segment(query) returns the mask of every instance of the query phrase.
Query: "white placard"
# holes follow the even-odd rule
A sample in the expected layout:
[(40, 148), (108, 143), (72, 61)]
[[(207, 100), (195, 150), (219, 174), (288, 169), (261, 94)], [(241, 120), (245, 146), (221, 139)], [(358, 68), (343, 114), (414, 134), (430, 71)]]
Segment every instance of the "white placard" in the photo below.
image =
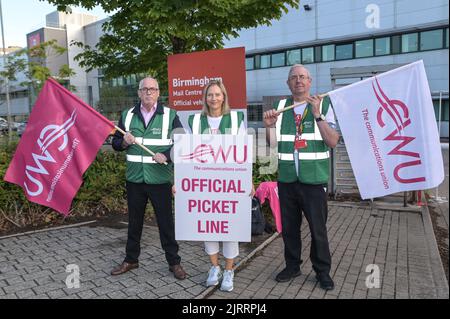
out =
[(252, 137), (247, 135), (201, 135), (175, 134), (174, 139), (175, 189), (175, 234), (177, 240), (210, 241), (232, 241), (249, 242), (251, 238), (251, 199), (250, 195), (252, 184)]

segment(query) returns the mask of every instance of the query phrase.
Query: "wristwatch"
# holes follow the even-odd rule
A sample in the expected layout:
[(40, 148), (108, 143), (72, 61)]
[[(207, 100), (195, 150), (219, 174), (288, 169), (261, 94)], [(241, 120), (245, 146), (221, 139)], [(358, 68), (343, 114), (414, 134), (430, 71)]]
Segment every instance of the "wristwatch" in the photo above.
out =
[(315, 118), (316, 122), (325, 121), (326, 118), (325, 117), (322, 113), (319, 117)]

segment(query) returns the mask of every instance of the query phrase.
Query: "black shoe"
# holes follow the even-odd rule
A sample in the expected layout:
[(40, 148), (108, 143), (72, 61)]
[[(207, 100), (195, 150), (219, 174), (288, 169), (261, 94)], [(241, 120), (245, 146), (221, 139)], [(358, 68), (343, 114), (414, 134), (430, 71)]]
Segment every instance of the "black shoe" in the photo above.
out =
[(323, 273), (319, 274), (316, 274), (316, 278), (319, 282), (320, 283), (320, 287), (325, 290), (333, 290), (334, 288), (334, 283), (332, 279), (328, 273)]
[(301, 270), (299, 269), (285, 268), (275, 277), (276, 281), (281, 282), (285, 282), (289, 281), (295, 277), (301, 275)]

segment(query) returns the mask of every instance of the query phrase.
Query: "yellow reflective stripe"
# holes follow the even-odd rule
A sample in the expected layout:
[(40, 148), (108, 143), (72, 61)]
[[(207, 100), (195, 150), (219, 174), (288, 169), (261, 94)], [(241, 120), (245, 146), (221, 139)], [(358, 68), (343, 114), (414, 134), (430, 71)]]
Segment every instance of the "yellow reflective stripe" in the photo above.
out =
[(199, 113), (194, 115), (192, 129), (192, 134), (201, 134), (200, 121), (201, 114)]
[[(290, 135), (284, 134), (279, 136), (281, 137), (277, 140), (280, 142), (280, 141), (285, 142), (294, 142), (295, 140), (295, 135)], [(278, 135), (277, 136), (278, 138)]]
[[(284, 112), (282, 112), (278, 117), (276, 124), (276, 132), (277, 140), (278, 142), (283, 141), (282, 138), (284, 135), (282, 137), (281, 132), (281, 126)], [(284, 100), (280, 100), (278, 105), (277, 110), (280, 110), (284, 108), (287, 101), (287, 99), (282, 99)]]
[[(314, 119), (314, 127), (315, 125), (314, 131), (314, 135), (315, 135), (313, 139), (322, 141), (323, 139), (320, 133), (320, 131), (318, 127), (317, 123)], [(320, 104), (320, 114), (322, 114), (322, 107), (323, 99), (322, 97)]]
[(167, 139), (169, 136), (168, 132), (169, 128), (170, 114), (170, 109), (166, 107), (164, 107), (164, 111), (162, 129), (162, 133), (161, 138), (163, 139)]
[(238, 133), (238, 127), (237, 122), (238, 124), (238, 118), (237, 113), (236, 111), (232, 111), (230, 112), (231, 120), (231, 134), (233, 135), (237, 135)]
[(127, 113), (125, 120), (124, 127), (125, 127), (125, 131), (130, 131), (130, 126), (133, 115), (133, 113), (132, 112), (134, 108), (131, 108)]
[(280, 160), (289, 161), (293, 161), (294, 159), (293, 154), (282, 153), (278, 153), (278, 159)]
[(309, 140), (314, 141), (315, 139), (315, 133), (303, 133), (301, 136), (301, 138), (305, 140)]
[(127, 161), (132, 162), (145, 163), (156, 164), (157, 162), (153, 160), (153, 158), (149, 156), (132, 155), (128, 155), (127, 153), (126, 157)]
[(299, 155), (299, 159), (302, 160), (313, 160), (328, 159), (329, 157), (329, 151), (325, 151), (327, 152), (308, 153), (300, 152)]
[[(282, 134), (279, 141), (286, 142), (294, 142), (295, 140), (295, 135)], [(301, 138), (305, 140), (309, 140), (314, 141), (317, 136), (316, 135), (318, 134), (312, 133), (303, 133), (301, 137)], [(320, 140), (322, 140), (321, 138)], [(319, 135), (320, 137), (320, 134)]]
[(173, 141), (170, 139), (144, 139), (143, 143), (144, 145), (155, 146), (169, 146), (173, 144)]
[(148, 138), (143, 139), (142, 137), (136, 137), (135, 139), (137, 143), (150, 146), (169, 146), (173, 144), (173, 141), (170, 139), (146, 139)]
[[(329, 151), (325, 151), (327, 152), (308, 153), (302, 152), (298, 153), (299, 160), (313, 160), (328, 159), (329, 157)], [(285, 153), (280, 153), (279, 152), (278, 157), (279, 160), (292, 161), (294, 160), (293, 154)]]

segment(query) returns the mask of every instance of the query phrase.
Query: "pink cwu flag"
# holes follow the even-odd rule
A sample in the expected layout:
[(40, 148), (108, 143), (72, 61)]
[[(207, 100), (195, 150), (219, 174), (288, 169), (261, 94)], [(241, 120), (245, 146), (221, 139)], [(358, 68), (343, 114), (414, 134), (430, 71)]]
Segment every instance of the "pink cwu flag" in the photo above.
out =
[(19, 185), (23, 189), (28, 200), (52, 208), (65, 215), (69, 214), (71, 203), (77, 192), (82, 182), (82, 175), (94, 160), (99, 149), (105, 140), (114, 128), (115, 125), (54, 80), (49, 78), (40, 93), (29, 119), (28, 124), (6, 173), (4, 180)]

